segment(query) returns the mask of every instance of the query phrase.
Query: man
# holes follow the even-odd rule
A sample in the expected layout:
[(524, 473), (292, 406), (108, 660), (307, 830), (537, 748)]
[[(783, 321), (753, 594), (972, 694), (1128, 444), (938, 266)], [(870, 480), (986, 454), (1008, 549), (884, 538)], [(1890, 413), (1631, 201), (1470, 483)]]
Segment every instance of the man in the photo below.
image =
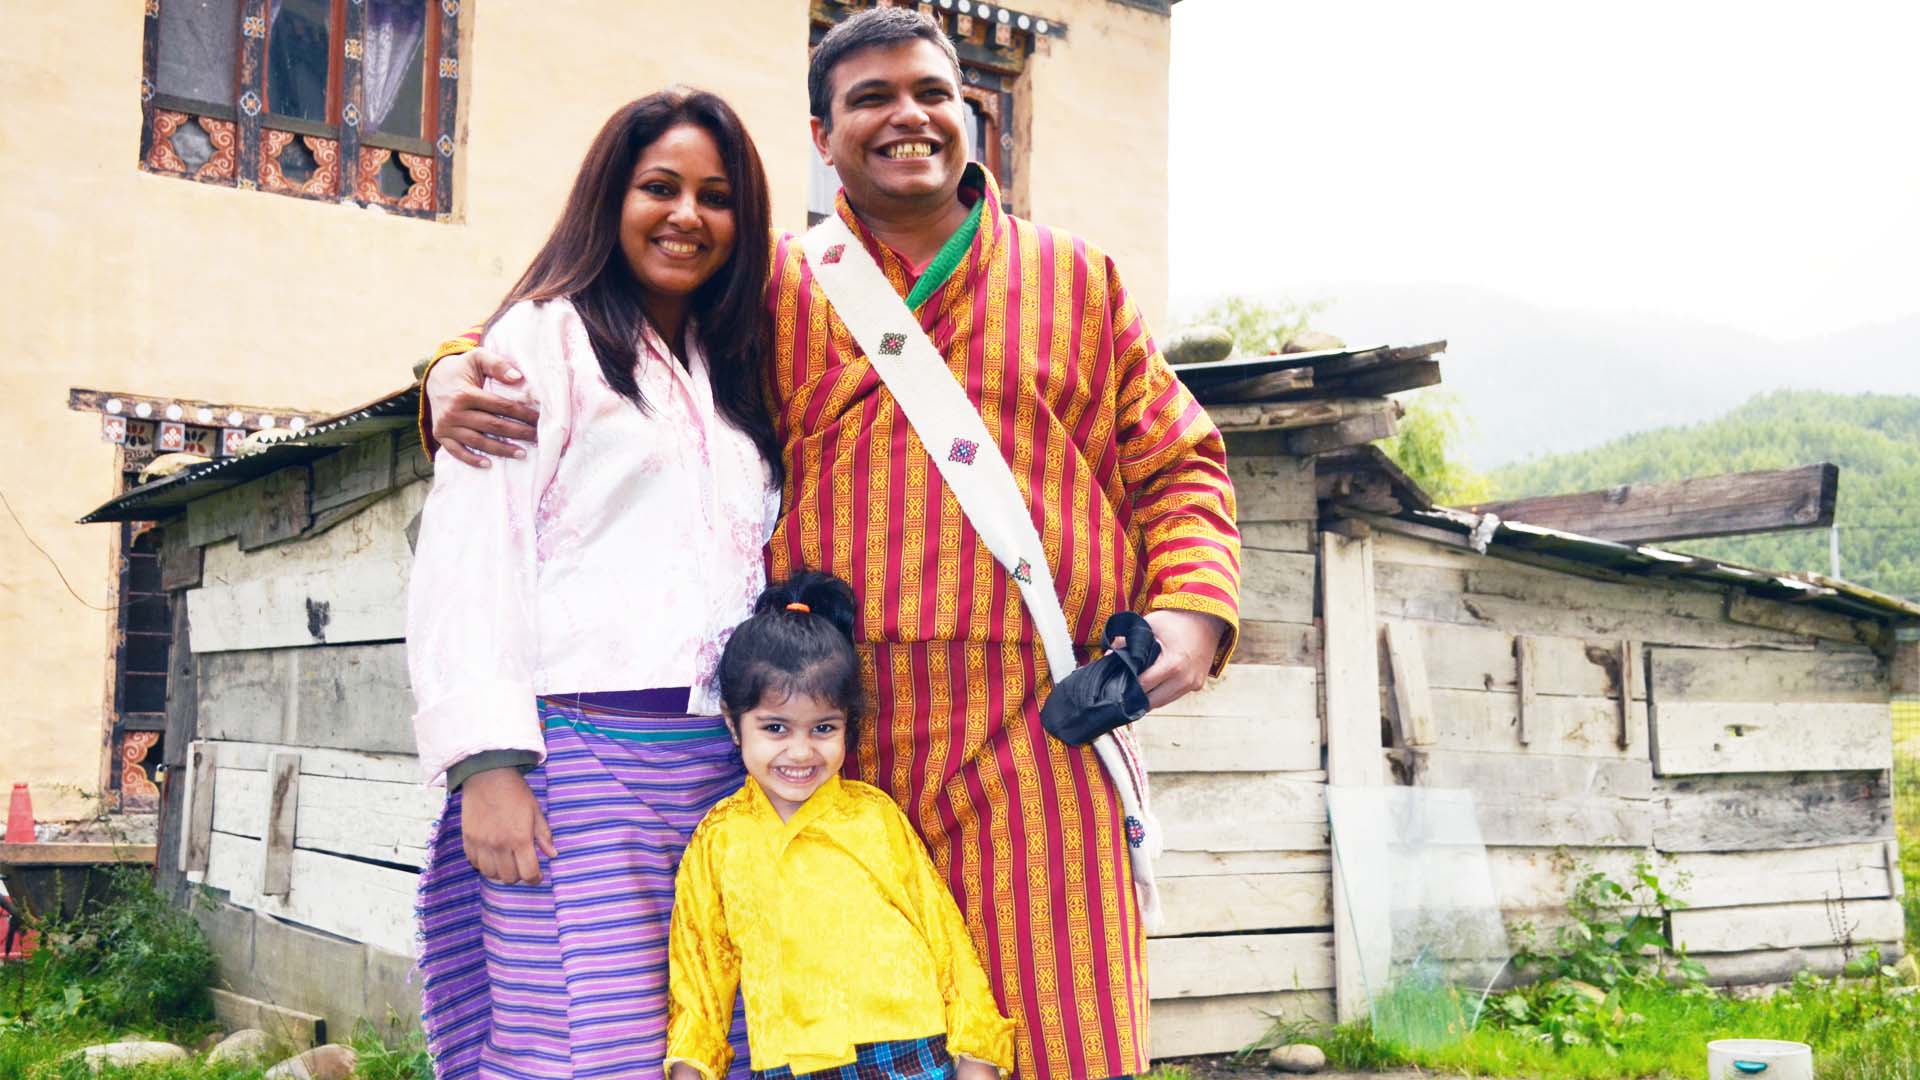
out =
[[(768, 300), (776, 324), (767, 394), (787, 468), (782, 514), (769, 546), (769, 578), (820, 567), (851, 581), (860, 602), (863, 673), (873, 716), (850, 772), (891, 792), (916, 824), (959, 902), (1002, 1007), (1018, 1022), (1018, 1074), (1051, 1080), (1128, 1076), (1148, 1068), (1145, 938), (1129, 874), (1128, 834), (1115, 789), (1090, 747), (1069, 747), (1044, 734), (1038, 706), (1052, 679), (1018, 588), (977, 537), (916, 433), (812, 278), (796, 236), (777, 239)], [(808, 71), (814, 145), (844, 184), (837, 212), (866, 247), (966, 390), (1029, 502), (1075, 642), (1096, 645), (1107, 615), (1125, 608), (1144, 612), (1164, 651), (1141, 680), (1156, 708), (1198, 687), (1230, 654), (1237, 619), (1238, 537), (1221, 436), (1162, 359), (1110, 261), (1082, 238), (1005, 215), (993, 178), (966, 160), (959, 64), (951, 42), (912, 11), (883, 8), (856, 14), (822, 39)], [(434, 436), (469, 463), (531, 436), (529, 410), (479, 389), (485, 376), (514, 382), (510, 359), (477, 350), (428, 374)], [(447, 355), (471, 348), (471, 339), (442, 347)]]

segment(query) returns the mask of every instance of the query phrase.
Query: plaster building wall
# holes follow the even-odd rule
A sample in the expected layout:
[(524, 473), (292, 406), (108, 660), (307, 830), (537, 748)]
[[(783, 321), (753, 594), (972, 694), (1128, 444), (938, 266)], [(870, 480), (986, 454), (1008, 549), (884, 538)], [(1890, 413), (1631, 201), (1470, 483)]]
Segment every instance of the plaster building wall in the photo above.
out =
[[(143, 0), (100, 0), (98, 14), (79, 19), (69, 5), (0, 0), (0, 98), (17, 105), (0, 137), (0, 230), (11, 256), (0, 263), (10, 354), (0, 369), (0, 401), (13, 447), (0, 458), (0, 486), (24, 529), (0, 522), (0, 675), (11, 692), (0, 709), (0, 782), (29, 781), (43, 821), (88, 816), (103, 785), (112, 616), (86, 606), (110, 604), (116, 530), (72, 522), (115, 492), (114, 449), (100, 440), (97, 415), (66, 410), (67, 388), (77, 386), (328, 414), (391, 391), (437, 339), (486, 315), (549, 229), (589, 139), (617, 105), (676, 79), (726, 95), (754, 132), (772, 184), (776, 224), (804, 226), (807, 158), (805, 87), (807, 0), (727, 0), (722, 18), (714, 5), (622, 0), (465, 1), (462, 11), (460, 109), (452, 223), (403, 218), (372, 210), (189, 182), (138, 170)], [(1030, 60), (1022, 95), (1018, 186), (1033, 217), (1081, 231), (1112, 253), (1151, 325), (1164, 328), (1168, 17), (1111, 0), (1044, 0), (1028, 10), (1067, 23), (1071, 34)], [(48, 558), (63, 571), (81, 600), (68, 593)]]
[[(467, 1), (455, 223), (441, 223), (140, 172), (142, 1), (116, 0), (84, 19), (71, 5), (0, 0), (0, 99), (15, 105), (0, 141), (0, 235), (9, 238), (0, 271), (9, 335), (0, 393), (13, 447), (0, 458), (0, 487), (24, 526), (92, 605), (107, 603), (114, 529), (72, 522), (114, 493), (114, 448), (100, 442), (98, 416), (66, 410), (67, 387), (81, 386), (329, 413), (392, 391), (438, 338), (486, 315), (549, 229), (589, 139), (617, 105), (675, 79), (695, 81), (728, 97), (761, 138), (779, 222), (804, 221), (806, 6), (793, 0), (729, 0), (738, 17), (715, 19), (706, 5), (599, 0)], [(8, 695), (0, 710), (0, 782), (30, 781), (43, 821), (86, 816), (100, 787), (111, 617), (80, 604), (11, 520), (0, 526), (0, 665)]]

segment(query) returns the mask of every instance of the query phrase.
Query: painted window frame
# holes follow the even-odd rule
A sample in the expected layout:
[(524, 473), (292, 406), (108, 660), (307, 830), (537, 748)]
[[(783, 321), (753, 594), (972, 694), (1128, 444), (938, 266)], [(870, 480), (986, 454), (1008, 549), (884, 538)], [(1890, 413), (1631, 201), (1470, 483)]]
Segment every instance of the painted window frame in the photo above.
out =
[[(426, 0), (423, 120), (430, 123), (421, 139), (363, 129), (362, 48), (367, 26), (367, 8), (363, 0), (330, 0), (329, 16), (335, 52), (329, 59), (328, 123), (274, 115), (265, 107), (270, 0), (240, 0), (233, 106), (159, 94), (156, 83), (162, 5), (170, 0), (146, 0), (141, 83), (142, 123), (138, 167), (150, 173), (247, 190), (258, 190), (307, 199), (378, 207), (399, 215), (443, 221), (452, 220), (459, 88), (459, 38), (463, 0)], [(214, 148), (211, 158), (191, 169), (174, 150), (172, 135), (185, 124), (199, 124)], [(306, 180), (293, 180), (281, 169), (279, 158), (297, 138), (318, 165)], [(397, 156), (409, 182), (406, 194), (392, 197), (379, 187), (380, 170)]]

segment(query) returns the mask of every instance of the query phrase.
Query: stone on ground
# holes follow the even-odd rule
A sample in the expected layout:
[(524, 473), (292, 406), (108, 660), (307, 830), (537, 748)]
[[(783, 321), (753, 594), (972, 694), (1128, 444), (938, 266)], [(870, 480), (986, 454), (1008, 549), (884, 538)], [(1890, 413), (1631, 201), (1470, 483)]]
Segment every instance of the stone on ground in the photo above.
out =
[(263, 1080), (349, 1080), (357, 1065), (357, 1054), (351, 1047), (341, 1044), (328, 1044), (287, 1059), (266, 1072)]
[(126, 1067), (157, 1063), (164, 1063), (189, 1060), (188, 1050), (170, 1043), (147, 1041), (128, 1041), (87, 1047), (77, 1052), (90, 1071), (96, 1073), (109, 1066)]
[(207, 1053), (206, 1060), (209, 1064), (230, 1063), (243, 1067), (264, 1065), (270, 1062), (284, 1048), (284, 1044), (261, 1029), (247, 1028), (236, 1032), (222, 1040)]
[(1270, 1051), (1267, 1058), (1269, 1067), (1282, 1072), (1297, 1074), (1309, 1074), (1318, 1072), (1326, 1066), (1326, 1054), (1319, 1047), (1309, 1044), (1291, 1044), (1277, 1047)]

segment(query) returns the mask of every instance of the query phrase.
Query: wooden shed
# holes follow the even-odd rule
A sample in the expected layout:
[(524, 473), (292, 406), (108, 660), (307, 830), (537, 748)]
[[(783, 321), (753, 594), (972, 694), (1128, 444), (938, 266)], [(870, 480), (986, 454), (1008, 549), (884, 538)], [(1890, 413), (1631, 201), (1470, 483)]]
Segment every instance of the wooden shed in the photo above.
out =
[[(1328, 789), (1408, 785), (1471, 791), (1504, 913), (1550, 925), (1565, 900), (1570, 860), (1615, 870), (1650, 851), (1692, 878), (1672, 932), (1724, 982), (1781, 980), (1803, 965), (1829, 971), (1869, 944), (1890, 955), (1901, 935), (1891, 809), (1890, 666), (1897, 622), (1920, 619), (1920, 608), (1836, 582), (1807, 581), (1435, 507), (1368, 442), (1392, 434), (1400, 407), (1385, 394), (1438, 381), (1441, 343), (1402, 349), (1338, 350), (1182, 369), (1227, 433), (1245, 546), (1242, 643), (1226, 677), (1141, 725), (1168, 848), (1158, 864), (1168, 921), (1148, 944), (1156, 1057), (1238, 1049), (1267, 1032), (1273, 1017), (1362, 1016), (1378, 920), (1348, 910), (1333, 858)], [(346, 1023), (417, 1014), (417, 983), (410, 982), (413, 884), (441, 792), (420, 786), (402, 641), (410, 540), (426, 489), (410, 391), (121, 495), (85, 520), (161, 520), (164, 584), (174, 602), (159, 873), (183, 904), (193, 895), (235, 997)]]

